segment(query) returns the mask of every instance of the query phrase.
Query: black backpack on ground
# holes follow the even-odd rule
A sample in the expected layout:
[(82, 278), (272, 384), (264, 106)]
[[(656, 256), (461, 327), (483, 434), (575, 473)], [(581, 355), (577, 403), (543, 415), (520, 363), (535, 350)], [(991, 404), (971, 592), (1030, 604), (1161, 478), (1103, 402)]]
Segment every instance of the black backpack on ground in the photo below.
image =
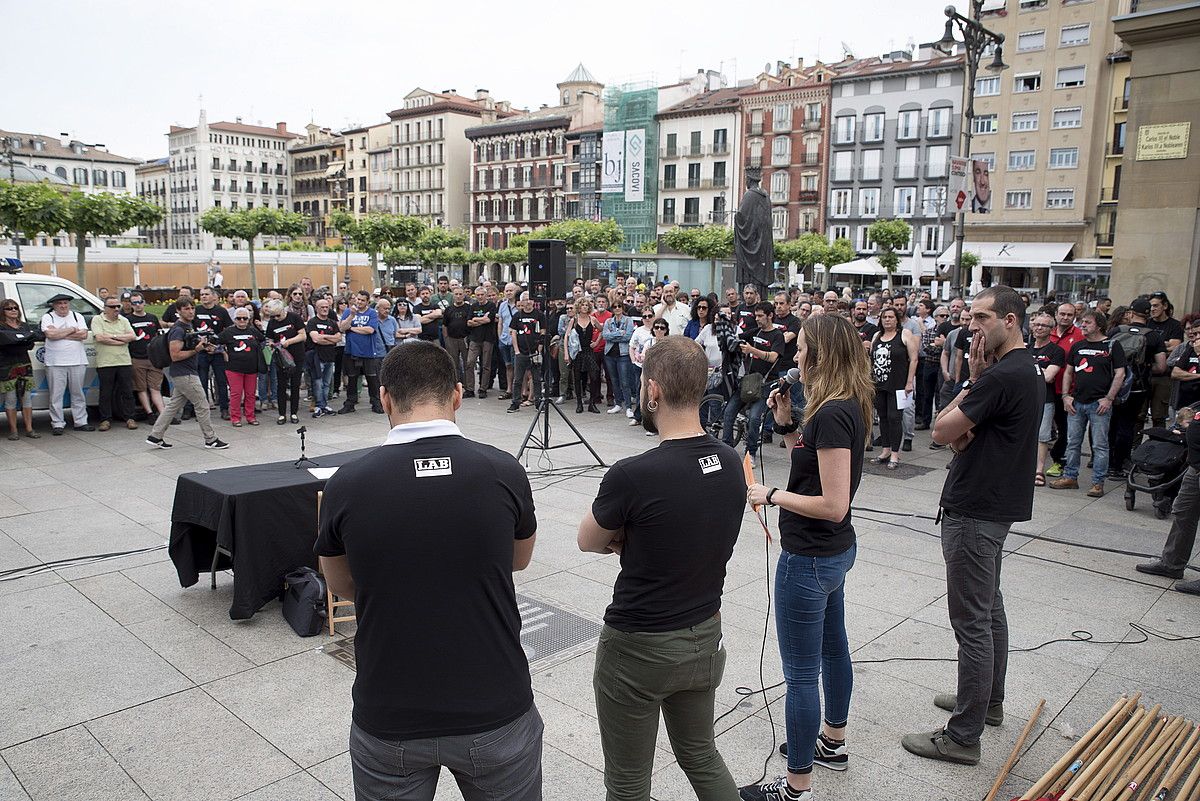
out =
[(326, 607), (327, 587), (324, 577), (311, 567), (300, 567), (284, 576), (283, 615), (295, 632), (302, 637), (313, 636), (322, 632), (326, 622)]

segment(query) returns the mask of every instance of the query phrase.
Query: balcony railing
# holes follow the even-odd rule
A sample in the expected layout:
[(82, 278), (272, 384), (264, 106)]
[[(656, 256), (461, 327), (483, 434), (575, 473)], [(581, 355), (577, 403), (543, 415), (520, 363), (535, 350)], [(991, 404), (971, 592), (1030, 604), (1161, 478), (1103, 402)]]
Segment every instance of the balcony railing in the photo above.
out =
[(1119, 186), (1112, 187), (1102, 187), (1101, 191), (1100, 202), (1105, 203), (1116, 203), (1119, 199)]
[(715, 210), (710, 212), (708, 216), (710, 221), (714, 224), (722, 225), (727, 224), (729, 213), (723, 210)]
[(1114, 99), (1114, 104), (1113, 108), (1114, 112), (1128, 111), (1129, 99), (1124, 97), (1119, 97)]
[(803, 125), (804, 130), (811, 131), (819, 130), (821, 126), (821, 120), (818, 118), (815, 119), (811, 118), (805, 118)]
[(701, 184), (701, 179), (698, 177), (689, 177), (687, 181), (687, 188), (691, 189), (700, 188)]
[(771, 166), (782, 167), (790, 165), (791, 161), (791, 156), (790, 152), (782, 153), (772, 152), (771, 161)]
[(1125, 149), (1124, 143), (1108, 142), (1105, 151), (1107, 157), (1116, 157), (1123, 156)]
[(675, 214), (665, 214), (660, 216), (658, 220), (659, 224), (666, 225), (675, 225), (677, 217)]
[(788, 203), (788, 195), (787, 191), (772, 191), (770, 194), (770, 199), (772, 203)]
[(664, 178), (661, 185), (661, 189), (676, 189), (676, 179), (672, 178)]
[(707, 179), (702, 179), (700, 183), (700, 188), (709, 189), (723, 188), (727, 186), (727, 180), (724, 176)]
[(805, 152), (802, 156), (799, 163), (805, 166), (812, 166), (820, 164), (821, 161), (819, 153), (813, 153)]
[(730, 151), (730, 144), (725, 140), (724, 142), (717, 142), (712, 145), (712, 149), (711, 151), (713, 155), (727, 155)]
[(851, 168), (835, 168), (830, 171), (830, 180), (836, 182), (848, 182), (854, 180), (854, 170)]
[(882, 180), (882, 168), (878, 166), (862, 166), (860, 169), (860, 179), (864, 181), (878, 181)]
[(799, 202), (805, 204), (818, 203), (819, 192), (816, 190), (800, 190), (799, 195)]
[(902, 180), (915, 180), (919, 178), (920, 172), (920, 166), (915, 164), (897, 164), (894, 169), (894, 178)]
[(1096, 243), (1098, 247), (1112, 247), (1115, 242), (1115, 231), (1102, 231), (1096, 233)]
[(756, 156), (750, 156), (748, 159), (748, 166), (754, 168), (761, 168), (762, 164), (762, 158), (761, 154)]
[(763, 134), (763, 123), (760, 122), (756, 123), (751, 123), (749, 127), (749, 135), (754, 136), (758, 136)]
[(697, 213), (690, 214), (686, 213), (682, 216), (682, 225), (687, 226), (697, 226), (701, 224), (701, 215)]

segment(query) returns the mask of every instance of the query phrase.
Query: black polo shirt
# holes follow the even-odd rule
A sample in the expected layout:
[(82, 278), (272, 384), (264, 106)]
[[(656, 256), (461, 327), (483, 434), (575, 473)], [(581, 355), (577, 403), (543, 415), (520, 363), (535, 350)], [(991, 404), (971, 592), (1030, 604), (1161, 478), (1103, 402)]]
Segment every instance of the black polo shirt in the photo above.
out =
[[(441, 323), (441, 319), (436, 319), (426, 323), (422, 323), (421, 328), (421, 332), (418, 336), (419, 339), (429, 341), (438, 341)], [(438, 306), (432, 303), (428, 304), (419, 303), (411, 309), (413, 316), (419, 318), (422, 316), (439, 310)]]
[(467, 325), (467, 321), (472, 316), (471, 307), (467, 304), (458, 305), (450, 304), (444, 308), (442, 321), (445, 327), (445, 337), (459, 339), (466, 338), (471, 329)]
[[(528, 663), (520, 641), (521, 624), (512, 577), (514, 541), (534, 535), (536, 522), (530, 485), (524, 469), (510, 454), (454, 434), (383, 446), (340, 468), (325, 486), (315, 552), (323, 556), (347, 556), (355, 585), (357, 671), (353, 691), (353, 720), (368, 734), (392, 741), (487, 732), (504, 726), (524, 714), (533, 702)], [(388, 498), (402, 498), (413, 508), (429, 509), (428, 526), (397, 522), (379, 511)]]

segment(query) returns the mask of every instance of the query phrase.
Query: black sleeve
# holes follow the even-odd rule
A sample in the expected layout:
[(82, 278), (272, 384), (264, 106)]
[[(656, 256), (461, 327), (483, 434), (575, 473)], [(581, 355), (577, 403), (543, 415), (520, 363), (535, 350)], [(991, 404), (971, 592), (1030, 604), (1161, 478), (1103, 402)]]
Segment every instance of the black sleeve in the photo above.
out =
[(223, 329), (232, 326), (233, 322), (228, 310), (222, 306), (219, 305), (214, 307), (218, 318), (220, 318)]
[(622, 529), (627, 522), (629, 510), (629, 500), (632, 496), (625, 474), (619, 466), (614, 466), (605, 475), (592, 506), (592, 514), (598, 524), (603, 528), (611, 531)]
[(316, 324), (319, 318), (311, 317), (305, 326), (305, 330), (311, 334), (317, 332)]
[(513, 477), (507, 482), (509, 487), (513, 489), (516, 494), (520, 511), (517, 525), (513, 538), (519, 540), (531, 538), (536, 532), (537, 526), (535, 507), (531, 488), (526, 471), (514, 462), (516, 467)]
[(314, 547), (314, 553), (319, 556), (333, 557), (345, 555), (345, 549), (341, 531), (342, 517), (341, 505), (338, 500), (340, 496), (336, 474), (327, 482), (320, 506), (318, 525), (318, 534)]
[(786, 343), (784, 339), (784, 332), (780, 328), (773, 332), (776, 335), (770, 349), (772, 352), (776, 353), (779, 358), (776, 361), (776, 365), (782, 357), (786, 349)]
[(1127, 362), (1125, 354), (1121, 345), (1116, 341), (1112, 341), (1110, 344), (1111, 364), (1113, 369), (1123, 368), (1127, 366)]
[(1004, 389), (1002, 380), (996, 377), (994, 371), (988, 371), (984, 372), (972, 386), (966, 396), (957, 408), (973, 423), (977, 425), (996, 413), (1002, 402)]
[(845, 404), (826, 404), (817, 413), (812, 421), (815, 449), (847, 449), (852, 450), (861, 443), (856, 444), (854, 432), (855, 428), (851, 413)]
[(1056, 365), (1060, 367), (1064, 367), (1066, 363), (1066, 355), (1061, 348), (1055, 347), (1051, 348), (1047, 348), (1048, 360), (1050, 365)]

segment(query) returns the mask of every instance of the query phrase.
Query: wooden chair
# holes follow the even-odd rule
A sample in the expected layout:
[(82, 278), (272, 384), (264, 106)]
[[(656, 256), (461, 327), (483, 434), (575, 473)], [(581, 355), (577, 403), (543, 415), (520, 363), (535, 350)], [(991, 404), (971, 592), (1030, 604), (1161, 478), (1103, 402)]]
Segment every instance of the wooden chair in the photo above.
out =
[[(356, 621), (356, 614), (353, 610), (354, 600), (340, 600), (327, 586), (326, 611), (329, 636), (335, 636), (335, 627), (337, 623)], [(348, 607), (353, 611), (347, 615), (338, 615), (336, 610)], [(323, 493), (318, 491), (317, 504), (318, 520)]]

